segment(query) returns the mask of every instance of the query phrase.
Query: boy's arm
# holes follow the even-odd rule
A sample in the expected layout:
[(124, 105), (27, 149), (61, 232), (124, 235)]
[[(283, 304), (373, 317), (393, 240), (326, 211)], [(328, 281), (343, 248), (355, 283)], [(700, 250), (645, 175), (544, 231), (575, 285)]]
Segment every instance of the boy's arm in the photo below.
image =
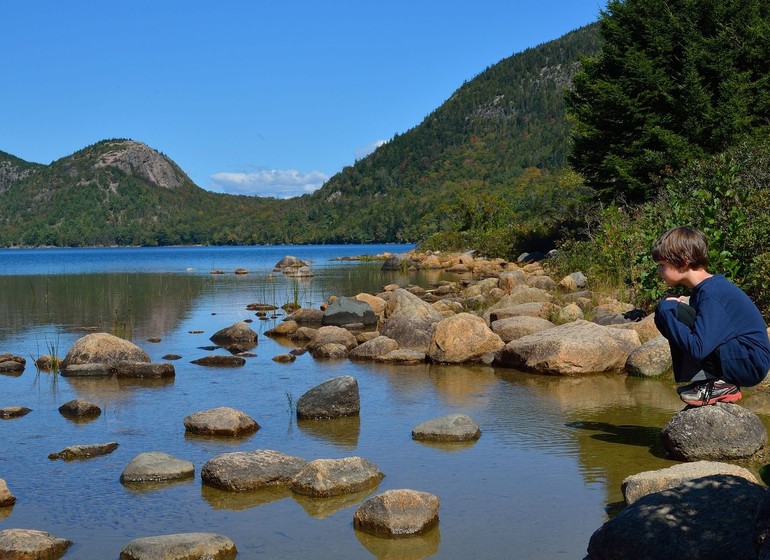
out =
[(677, 319), (677, 308), (679, 301), (675, 299), (667, 299), (660, 302), (659, 307), (659, 314), (667, 329), (672, 342), (696, 360), (701, 361), (711, 354), (715, 349), (725, 341), (730, 331), (731, 318), (722, 304), (714, 298), (703, 298), (698, 305), (695, 324), (693, 328), (689, 328)]

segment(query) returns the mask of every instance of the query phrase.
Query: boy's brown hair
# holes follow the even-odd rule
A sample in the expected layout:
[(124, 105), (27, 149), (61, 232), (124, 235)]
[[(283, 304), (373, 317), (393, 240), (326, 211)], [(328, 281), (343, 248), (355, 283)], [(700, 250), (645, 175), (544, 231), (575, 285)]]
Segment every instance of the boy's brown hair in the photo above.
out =
[(675, 227), (663, 234), (656, 242), (652, 251), (653, 259), (657, 262), (663, 261), (669, 263), (680, 270), (690, 269), (694, 270), (707, 268), (709, 260), (707, 239), (704, 233), (694, 228), (686, 227)]

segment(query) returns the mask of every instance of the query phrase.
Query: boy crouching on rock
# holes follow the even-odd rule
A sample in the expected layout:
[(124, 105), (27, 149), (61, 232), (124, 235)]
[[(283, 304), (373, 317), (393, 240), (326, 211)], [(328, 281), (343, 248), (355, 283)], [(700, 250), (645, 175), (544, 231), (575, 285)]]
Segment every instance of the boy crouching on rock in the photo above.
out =
[(755, 386), (764, 379), (770, 367), (770, 343), (765, 322), (756, 306), (744, 292), (721, 275), (708, 273), (708, 247), (706, 237), (701, 231), (687, 227), (677, 227), (668, 231), (657, 240), (651, 254), (658, 265), (657, 271), (668, 287), (682, 285), (692, 290), (688, 305), (683, 297), (667, 296), (659, 303), (655, 312), (655, 324), (669, 343), (672, 357), (675, 381), (690, 383), (678, 389), (680, 397), (688, 405), (699, 406), (723, 402), (735, 402), (742, 397), (740, 387)]

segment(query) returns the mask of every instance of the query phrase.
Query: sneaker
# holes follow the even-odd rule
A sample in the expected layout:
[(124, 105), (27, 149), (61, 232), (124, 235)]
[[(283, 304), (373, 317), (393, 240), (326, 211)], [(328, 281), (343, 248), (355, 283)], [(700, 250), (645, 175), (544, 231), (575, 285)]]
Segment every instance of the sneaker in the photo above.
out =
[(716, 380), (697, 385), (685, 387), (683, 391), (679, 392), (680, 399), (690, 406), (697, 406), (710, 405), (719, 402), (734, 402), (740, 400), (742, 397), (739, 387), (721, 380)]

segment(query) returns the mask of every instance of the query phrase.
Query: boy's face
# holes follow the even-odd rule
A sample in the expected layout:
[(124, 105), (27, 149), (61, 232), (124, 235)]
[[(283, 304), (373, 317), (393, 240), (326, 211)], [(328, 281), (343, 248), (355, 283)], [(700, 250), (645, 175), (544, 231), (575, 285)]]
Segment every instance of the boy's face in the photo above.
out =
[(658, 261), (657, 272), (669, 288), (681, 283), (685, 275), (685, 272), (676, 267), (672, 264), (665, 261)]

